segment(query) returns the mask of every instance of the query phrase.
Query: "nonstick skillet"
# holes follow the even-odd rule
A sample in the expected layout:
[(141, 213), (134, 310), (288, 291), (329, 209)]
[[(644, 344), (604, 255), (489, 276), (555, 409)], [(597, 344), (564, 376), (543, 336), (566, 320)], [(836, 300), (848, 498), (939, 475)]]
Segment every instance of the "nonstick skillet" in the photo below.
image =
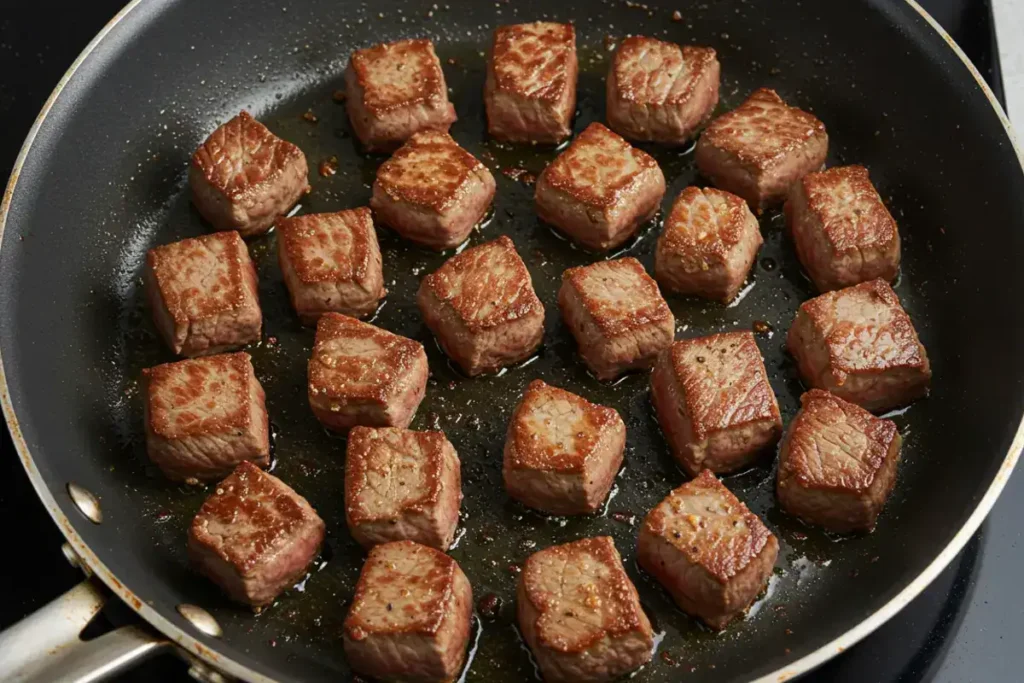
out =
[[(413, 304), (417, 283), (447, 256), (418, 250), (381, 231), (389, 299), (374, 322), (426, 343), (433, 376), (413, 428), (444, 428), (462, 457), (465, 499), (456, 556), (480, 597), (492, 593), (502, 600), (496, 619), (478, 618), (467, 680), (519, 681), (535, 673), (513, 627), (515, 569), (534, 549), (586, 535), (613, 535), (661, 639), (658, 654), (636, 679), (651, 681), (779, 680), (809, 669), (865, 636), (914, 597), (962, 547), (990, 508), (1012, 469), (1022, 441), (1024, 312), (1014, 302), (1024, 287), (1024, 175), (1003, 114), (976, 73), (944, 33), (912, 4), (866, 0), (825, 3), (457, 3), (304, 1), (180, 2), (133, 2), (90, 44), (46, 104), (16, 164), (0, 213), (0, 349), (3, 405), (20, 457), (38, 493), (68, 539), (71, 556), (156, 629), (128, 627), (79, 645), (77, 631), (103, 601), (103, 591), (88, 582), (0, 637), (0, 672), (25, 664), (41, 681), (104, 674), (171, 643), (196, 659), (198, 672), (215, 670), (251, 680), (334, 680), (347, 678), (339, 631), (363, 556), (345, 530), (341, 498), (345, 442), (322, 431), (305, 402), (305, 366), (313, 336), (295, 320), (274, 262), (274, 236), (249, 242), (259, 270), (265, 329), (262, 343), (250, 350), (265, 388), (275, 435), (275, 473), (308, 498), (328, 523), (328, 541), (319, 570), (258, 617), (227, 602), (212, 585), (189, 571), (183, 551), (186, 525), (208, 491), (168, 484), (147, 462), (142, 437), (138, 371), (171, 358), (149, 322), (138, 281), (145, 249), (207, 229), (189, 204), (184, 179), (190, 153), (212, 128), (245, 107), (307, 153), (314, 185), (302, 213), (365, 205), (379, 157), (360, 154), (342, 108), (332, 97), (351, 49), (398, 37), (427, 36), (436, 41), (459, 117), (454, 137), (495, 170), (499, 185), (494, 215), (473, 241), (509, 233), (526, 260), (548, 312), (544, 347), (534, 362), (493, 377), (465, 380), (434, 345)], [(785, 517), (774, 500), (772, 460), (726, 482), (778, 534), (783, 549), (767, 594), (744, 620), (715, 636), (684, 615), (634, 564), (636, 525), (645, 512), (684, 478), (671, 459), (650, 410), (644, 375), (605, 385), (586, 375), (553, 304), (560, 272), (598, 257), (573, 249), (536, 220), (521, 169), (536, 174), (556, 152), (494, 145), (485, 136), (482, 101), (484, 55), (494, 25), (541, 18), (576, 21), (581, 60), (577, 130), (603, 117), (604, 72), (614, 40), (635, 32), (715, 47), (723, 64), (722, 110), (763, 84), (824, 120), (831, 136), (830, 164), (865, 163), (897, 219), (904, 242), (904, 266), (897, 288), (930, 353), (936, 377), (931, 397), (894, 416), (907, 440), (897, 488), (874, 534), (855, 538), (832, 538)], [(505, 500), (499, 465), (506, 420), (524, 385), (535, 376), (620, 410), (629, 430), (625, 469), (604, 512), (592, 518), (546, 518)], [(797, 304), (813, 295), (782, 232), (777, 211), (761, 218), (766, 241), (744, 298), (730, 307), (671, 297), (681, 337), (769, 323), (759, 342), (786, 420), (792, 417), (802, 388), (782, 343)], [(664, 203), (696, 178), (690, 150), (651, 149), (671, 184)], [(627, 250), (650, 267), (658, 226), (652, 223)], [(322, 178), (315, 168), (337, 156), (338, 174)]]

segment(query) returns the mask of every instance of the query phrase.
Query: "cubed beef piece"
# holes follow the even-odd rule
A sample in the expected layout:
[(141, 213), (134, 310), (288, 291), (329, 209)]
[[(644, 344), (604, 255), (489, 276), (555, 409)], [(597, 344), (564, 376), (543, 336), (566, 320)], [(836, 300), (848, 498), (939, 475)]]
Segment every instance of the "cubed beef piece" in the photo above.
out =
[(378, 45), (353, 52), (345, 74), (347, 111), (356, 135), (369, 151), (393, 151), (417, 131), (430, 129), (446, 131), (457, 118), (454, 107), (449, 101), (444, 75), (432, 41), (425, 39), (411, 39)]
[(460, 461), (454, 448), (441, 431), (417, 432), (399, 428), (354, 427), (348, 434), (345, 468), (345, 514), (350, 533), (364, 547), (400, 540), (409, 540), (446, 551), (451, 544), (456, 530), (462, 497)]
[(229, 231), (189, 239), (148, 250), (145, 276), (147, 293), (157, 330), (175, 353), (188, 357), (213, 354), (258, 341), (262, 327), (262, 315), (259, 303), (256, 272), (245, 244), (237, 232)]
[(432, 683), (455, 680), (463, 664), (470, 635), (473, 606), (471, 585), (456, 561), (441, 551), (410, 541), (396, 541), (375, 546), (371, 550), (358, 580), (352, 604), (343, 626), (343, 647), (350, 666), (358, 673), (382, 681), (401, 681)]
[(696, 150), (696, 161), (699, 171), (717, 186), (747, 200), (755, 211), (781, 203), (787, 196), (793, 184), (805, 175), (822, 167), (828, 151), (828, 137), (823, 123), (809, 113), (787, 105), (774, 90), (762, 88), (755, 92), (739, 107), (711, 121), (699, 139)]
[(648, 275), (640, 262), (631, 257), (608, 261), (599, 261), (587, 266), (569, 268), (563, 274), (558, 300), (564, 321), (576, 339), (581, 357), (599, 380), (611, 379), (631, 369), (651, 367), (659, 353), (668, 347), (674, 339), (674, 318), (655, 281)]
[(586, 248), (601, 251), (617, 247), (629, 239), (641, 225), (653, 217), (658, 210), (665, 191), (665, 178), (656, 161), (601, 124), (596, 122), (589, 125), (541, 174), (536, 183), (535, 202), (538, 215)]
[(204, 502), (189, 529), (187, 550), (190, 560), (195, 568), (221, 587), (231, 599), (258, 608), (268, 605), (282, 592), (300, 580), (319, 551), (325, 532), (325, 524), (306, 500), (278, 478), (265, 472), (250, 462), (244, 461), (225, 479), (217, 485), (214, 493)]
[(366, 207), (332, 213), (316, 214), (277, 219), (279, 265), (295, 311), (304, 324), (314, 325), (323, 312), (337, 312), (356, 317), (365, 316), (375, 311), (386, 292), (383, 284), (382, 259), (370, 210)]
[(446, 249), (462, 244), (488, 211), (495, 194), (495, 181), (490, 171), (446, 133), (432, 130), (416, 133), (388, 160), (379, 167), (373, 189), (370, 203), (378, 220), (411, 241), (435, 249)]
[(303, 152), (293, 144), (275, 136), (262, 124), (244, 111), (215, 130), (193, 155), (189, 175), (193, 203), (204, 218), (217, 230), (236, 230), (243, 236), (253, 236), (267, 231), (278, 216), (288, 211), (308, 189), (308, 165)]
[(499, 369), (529, 357), (540, 345), (543, 335), (544, 309), (533, 288), (531, 277), (510, 238), (502, 236), (497, 239), (468, 249), (448, 259), (438, 270), (424, 278), (419, 289), (417, 301), (427, 326), (433, 333), (444, 350), (470, 376)]
[(788, 334), (787, 343), (790, 352), (796, 358), (801, 376), (808, 387), (823, 389), (872, 411), (882, 411), (910, 402), (927, 394), (931, 377), (929, 359), (912, 323), (889, 284), (883, 280), (872, 280), (855, 286), (823, 294), (801, 304)]
[(862, 408), (821, 390), (813, 389), (801, 396), (802, 407), (790, 425), (780, 450), (777, 489), (779, 501), (785, 510), (809, 523), (837, 532), (868, 531), (872, 529), (894, 485), (902, 440), (894, 422), (876, 417)]
[(520, 630), (547, 683), (575, 683), (613, 681), (650, 661), (654, 644), (652, 627), (640, 604), (636, 589), (623, 567), (621, 558), (610, 536), (588, 538), (544, 549), (530, 556), (524, 565), (517, 588), (517, 613)]
[(594, 513), (606, 498), (622, 463), (626, 434), (624, 422), (614, 409), (592, 403), (577, 395), (534, 379), (529, 385), (510, 422), (504, 450), (503, 479), (510, 496), (533, 508), (555, 515)]
[(638, 559), (640, 566), (660, 582), (683, 610), (716, 629), (721, 629), (746, 610), (767, 585), (778, 554), (778, 541), (759, 519), (707, 469), (694, 479), (674, 490), (647, 515), (639, 534)]
[(312, 354), (308, 366), (308, 399), (313, 412), (327, 429), (343, 431), (357, 425), (407, 428), (425, 394), (429, 370), (425, 351), (420, 343), (372, 325), (338, 313), (324, 313), (318, 321)]
[(578, 68), (574, 25), (546, 22), (501, 26), (495, 30), (484, 89), (489, 134), (494, 138), (516, 142), (557, 143), (570, 136), (575, 107)]
[(145, 392), (144, 406), (147, 453), (168, 478), (176, 481), (220, 479), (232, 472), (239, 463), (247, 460), (264, 467), (268, 465), (270, 451), (268, 421), (264, 391), (256, 377), (248, 353), (235, 353), (169, 363), (142, 370)]
[(687, 187), (680, 193), (673, 206), (657, 244), (654, 275), (665, 290), (683, 294), (692, 294), (727, 303), (738, 294), (749, 272), (763, 241), (758, 222), (744, 200), (730, 193), (712, 188)]
[(643, 36), (631, 36), (622, 41), (616, 51), (607, 77), (606, 92), (606, 106), (608, 126), (629, 140), (654, 142), (670, 145), (682, 145), (692, 137), (699, 126), (709, 118), (719, 99), (720, 66), (714, 48), (683, 46)]
[(672, 454), (691, 477), (706, 469), (718, 473), (733, 472), (749, 465), (781, 436), (782, 424), (778, 403), (768, 380), (763, 360), (752, 332), (742, 331), (677, 341), (659, 357), (651, 377), (652, 400), (663, 432)]
[(896, 279), (901, 257), (901, 248), (897, 225), (871, 182), (866, 168), (857, 165), (833, 168), (808, 174), (792, 186), (785, 208), (787, 224), (801, 262), (819, 291), (830, 291), (878, 278), (890, 281)]

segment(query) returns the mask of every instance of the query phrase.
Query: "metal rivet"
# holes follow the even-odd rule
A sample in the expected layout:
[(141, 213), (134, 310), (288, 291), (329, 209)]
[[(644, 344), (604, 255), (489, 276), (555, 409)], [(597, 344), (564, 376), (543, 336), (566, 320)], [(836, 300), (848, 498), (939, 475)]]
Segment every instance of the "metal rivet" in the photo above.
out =
[(83, 562), (80, 556), (69, 543), (65, 543), (60, 547), (65, 557), (71, 566), (79, 569), (84, 572), (87, 576), (91, 576), (92, 572), (88, 565)]
[(223, 632), (218, 623), (211, 614), (202, 608), (192, 604), (182, 603), (177, 606), (177, 611), (194, 627), (201, 632), (207, 635), (218, 638), (222, 637)]
[(92, 493), (86, 489), (72, 482), (67, 484), (67, 491), (72, 501), (81, 513), (88, 519), (94, 523), (99, 524), (103, 522), (103, 515), (98, 498)]

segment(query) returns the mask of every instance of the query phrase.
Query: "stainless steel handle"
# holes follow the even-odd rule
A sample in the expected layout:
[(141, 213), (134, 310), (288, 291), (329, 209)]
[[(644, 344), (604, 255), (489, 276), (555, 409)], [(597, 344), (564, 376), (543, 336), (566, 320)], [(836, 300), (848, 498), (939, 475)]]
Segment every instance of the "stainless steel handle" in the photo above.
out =
[(108, 599), (105, 589), (87, 579), (47, 605), (0, 633), (0, 680), (12, 683), (39, 683), (57, 681), (64, 683), (89, 683), (102, 680), (169, 646), (168, 641), (140, 626), (122, 627), (91, 640), (85, 642), (79, 637), (84, 628), (100, 611)]

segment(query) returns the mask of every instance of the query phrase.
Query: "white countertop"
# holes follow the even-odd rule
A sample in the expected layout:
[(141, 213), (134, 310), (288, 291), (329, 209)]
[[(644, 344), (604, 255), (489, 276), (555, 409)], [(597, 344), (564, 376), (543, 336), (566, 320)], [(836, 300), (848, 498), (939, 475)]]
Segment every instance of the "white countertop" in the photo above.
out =
[(1024, 130), (1024, 0), (992, 0), (1008, 114), (1017, 129)]

